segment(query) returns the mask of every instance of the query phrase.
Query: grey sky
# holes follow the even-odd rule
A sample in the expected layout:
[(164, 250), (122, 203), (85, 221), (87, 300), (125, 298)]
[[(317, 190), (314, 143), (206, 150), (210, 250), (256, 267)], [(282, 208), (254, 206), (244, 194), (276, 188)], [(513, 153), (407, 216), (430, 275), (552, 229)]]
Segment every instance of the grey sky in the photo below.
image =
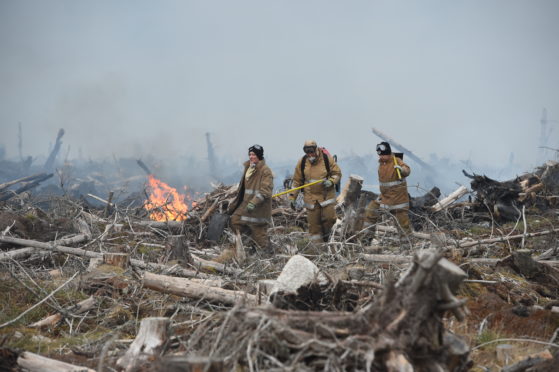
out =
[[(63, 144), (72, 146), (71, 156), (76, 156), (79, 147), (87, 157), (195, 154), (205, 155), (204, 132), (212, 132), (218, 153), (236, 158), (246, 157), (246, 148), (255, 142), (264, 146), (267, 156), (277, 160), (298, 158), (304, 140), (310, 137), (341, 155), (371, 153), (379, 140), (370, 131), (374, 125), (427, 160), (429, 153), (482, 163), (506, 163), (511, 151), (516, 151), (515, 161), (527, 169), (535, 164), (542, 107), (547, 107), (549, 118), (559, 120), (559, 2), (554, 0), (412, 1), (209, 1), (158, 1), (0, 0), (0, 143), (5, 143), (9, 156), (17, 156), (17, 122), (23, 123), (25, 154), (45, 155), (59, 128), (67, 129)], [(559, 126), (553, 133), (549, 146), (559, 147)]]

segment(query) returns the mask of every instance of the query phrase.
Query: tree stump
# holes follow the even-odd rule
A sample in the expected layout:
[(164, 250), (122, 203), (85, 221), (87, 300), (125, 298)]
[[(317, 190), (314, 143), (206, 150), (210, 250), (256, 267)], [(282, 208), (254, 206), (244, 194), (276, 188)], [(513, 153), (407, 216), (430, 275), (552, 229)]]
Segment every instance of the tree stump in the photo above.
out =
[(184, 265), (193, 262), (185, 237), (182, 235), (172, 235), (167, 238), (166, 244), (166, 255), (167, 261), (178, 261), (179, 264)]
[(128, 372), (135, 371), (151, 357), (156, 356), (164, 350), (169, 339), (170, 325), (170, 319), (163, 317), (152, 317), (142, 319), (138, 333), (135, 339), (128, 350), (125, 355), (117, 360), (117, 365)]
[(103, 256), (103, 263), (110, 265), (119, 267), (126, 270), (128, 267), (130, 262), (129, 258), (129, 254), (121, 253), (104, 253)]

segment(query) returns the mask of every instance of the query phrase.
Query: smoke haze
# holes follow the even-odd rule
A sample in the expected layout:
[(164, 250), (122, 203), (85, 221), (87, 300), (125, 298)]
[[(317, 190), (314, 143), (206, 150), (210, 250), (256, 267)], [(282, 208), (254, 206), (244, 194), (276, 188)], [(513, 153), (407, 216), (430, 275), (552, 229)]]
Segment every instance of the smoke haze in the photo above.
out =
[[(256, 142), (264, 146), (266, 158), (279, 162), (298, 159), (304, 139), (312, 138), (342, 156), (371, 154), (379, 140), (370, 130), (377, 127), (427, 161), (430, 155), (497, 166), (508, 163), (511, 152), (520, 172), (536, 166), (542, 109), (547, 108), (549, 119), (559, 119), (559, 2), (553, 0), (439, 1), (235, 1), (156, 1), (4, 0), (0, 2), (0, 142), (10, 157), (17, 156), (18, 122), (23, 126), (23, 155), (46, 156), (59, 128), (66, 129), (63, 152), (71, 157), (100, 158), (113, 156), (206, 156), (205, 132), (210, 132), (218, 154), (238, 162), (245, 159), (248, 146)], [(559, 127), (553, 131), (547, 144), (558, 149)]]

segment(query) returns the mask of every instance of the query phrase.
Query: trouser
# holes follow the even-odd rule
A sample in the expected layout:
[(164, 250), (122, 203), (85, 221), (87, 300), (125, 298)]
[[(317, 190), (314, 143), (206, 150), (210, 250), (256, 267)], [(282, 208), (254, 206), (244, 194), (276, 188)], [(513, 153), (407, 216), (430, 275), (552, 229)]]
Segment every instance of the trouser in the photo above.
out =
[(309, 227), (309, 232), (311, 241), (320, 242), (326, 242), (330, 235), (331, 229), (336, 220), (335, 204), (331, 204), (323, 207), (316, 201), (313, 209), (307, 208), (307, 220)]
[(267, 224), (258, 224), (241, 221), (241, 216), (234, 214), (231, 217), (231, 226), (234, 231), (243, 234), (251, 235), (250, 236), (258, 246), (259, 248), (264, 249), (269, 249), (269, 241), (267, 233)]
[[(408, 208), (401, 209), (385, 210), (396, 218), (397, 224), (398, 229), (406, 234), (410, 234), (411, 232), (409, 217), (408, 212)], [(367, 206), (365, 210), (365, 220), (364, 227), (370, 226), (379, 222), (381, 218), (381, 211), (380, 204), (376, 200), (372, 200)]]

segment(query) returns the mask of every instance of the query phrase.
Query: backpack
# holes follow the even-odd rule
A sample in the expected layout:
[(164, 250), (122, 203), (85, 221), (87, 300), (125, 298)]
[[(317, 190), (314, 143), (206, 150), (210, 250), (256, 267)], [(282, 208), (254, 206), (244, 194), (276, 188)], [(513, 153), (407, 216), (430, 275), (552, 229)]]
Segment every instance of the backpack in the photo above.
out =
[[(334, 160), (337, 161), (337, 156), (335, 155), (332, 156), (327, 149), (324, 147), (319, 148), (321, 149), (324, 155), (323, 157), (328, 176), (330, 176), (331, 168), (330, 170), (329, 156), (333, 157)], [(304, 180), (304, 171), (308, 155), (306, 153), (302, 158), (300, 167), (301, 173)], [(340, 193), (340, 182), (335, 183), (335, 189), (336, 193)], [(304, 188), (300, 191), (304, 192)]]

